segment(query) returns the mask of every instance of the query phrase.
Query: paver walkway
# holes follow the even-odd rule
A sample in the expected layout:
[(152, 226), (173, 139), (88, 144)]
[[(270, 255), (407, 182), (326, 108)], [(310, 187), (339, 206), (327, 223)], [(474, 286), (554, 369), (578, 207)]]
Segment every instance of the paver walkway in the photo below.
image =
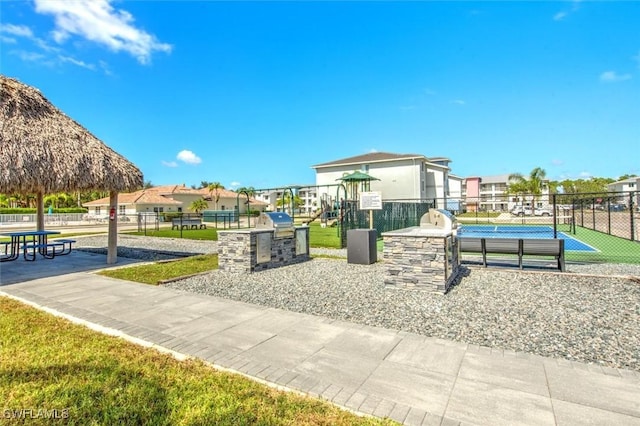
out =
[[(66, 273), (60, 270), (45, 277), (26, 277), (20, 282), (12, 266), (3, 263), (0, 267), (0, 293), (37, 305), (113, 333), (129, 336), (179, 353), (201, 358), (217, 366), (233, 370), (264, 381), (326, 399), (355, 411), (393, 419), (411, 425), (640, 425), (640, 373), (475, 346), (386, 329), (371, 327), (201, 295), (107, 278), (88, 272)], [(74, 259), (76, 270), (85, 254), (75, 252), (69, 257)], [(53, 268), (58, 260), (48, 261), (38, 260), (40, 267)]]

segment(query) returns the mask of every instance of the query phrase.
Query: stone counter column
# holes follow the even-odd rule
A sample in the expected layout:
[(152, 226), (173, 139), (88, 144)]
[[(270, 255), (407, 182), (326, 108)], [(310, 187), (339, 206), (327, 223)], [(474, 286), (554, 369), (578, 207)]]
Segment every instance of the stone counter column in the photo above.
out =
[(459, 272), (459, 261), (456, 235), (449, 231), (419, 227), (411, 227), (381, 234), (384, 242), (383, 255), (385, 270), (384, 282), (386, 287), (413, 290), (423, 290), (443, 294), (447, 291)]

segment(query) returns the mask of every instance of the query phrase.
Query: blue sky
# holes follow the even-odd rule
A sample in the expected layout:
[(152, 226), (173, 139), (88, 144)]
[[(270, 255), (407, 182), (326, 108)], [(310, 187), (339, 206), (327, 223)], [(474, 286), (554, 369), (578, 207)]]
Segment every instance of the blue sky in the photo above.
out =
[(247, 186), (258, 188), (315, 183), (314, 164), (377, 151), (449, 157), (453, 174), (466, 177), (530, 171), (539, 165), (551, 179), (609, 177), (640, 173), (640, 2), (461, 2), (379, 2), (109, 1), (34, 1), (0, 2), (0, 72), (39, 89), (54, 104), (140, 168), (152, 184), (220, 182), (228, 188)]

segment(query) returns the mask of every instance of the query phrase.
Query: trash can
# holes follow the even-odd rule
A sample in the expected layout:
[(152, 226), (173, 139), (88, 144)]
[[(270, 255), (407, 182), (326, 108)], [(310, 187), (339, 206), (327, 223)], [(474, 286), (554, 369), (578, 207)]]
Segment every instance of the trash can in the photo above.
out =
[(377, 237), (377, 231), (374, 229), (356, 229), (347, 231), (347, 262), (355, 264), (363, 264), (367, 265), (377, 262), (377, 247), (376, 243)]

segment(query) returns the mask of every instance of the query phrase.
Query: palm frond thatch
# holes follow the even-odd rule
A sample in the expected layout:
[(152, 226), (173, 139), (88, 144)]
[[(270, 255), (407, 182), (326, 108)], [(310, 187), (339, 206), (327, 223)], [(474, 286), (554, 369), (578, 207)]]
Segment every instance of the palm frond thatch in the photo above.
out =
[(0, 75), (0, 193), (39, 193), (44, 194), (67, 191), (101, 190), (106, 191), (131, 191), (141, 188), (143, 184), (143, 173), (132, 163), (103, 143), (82, 126), (59, 110), (36, 89), (11, 78)]

